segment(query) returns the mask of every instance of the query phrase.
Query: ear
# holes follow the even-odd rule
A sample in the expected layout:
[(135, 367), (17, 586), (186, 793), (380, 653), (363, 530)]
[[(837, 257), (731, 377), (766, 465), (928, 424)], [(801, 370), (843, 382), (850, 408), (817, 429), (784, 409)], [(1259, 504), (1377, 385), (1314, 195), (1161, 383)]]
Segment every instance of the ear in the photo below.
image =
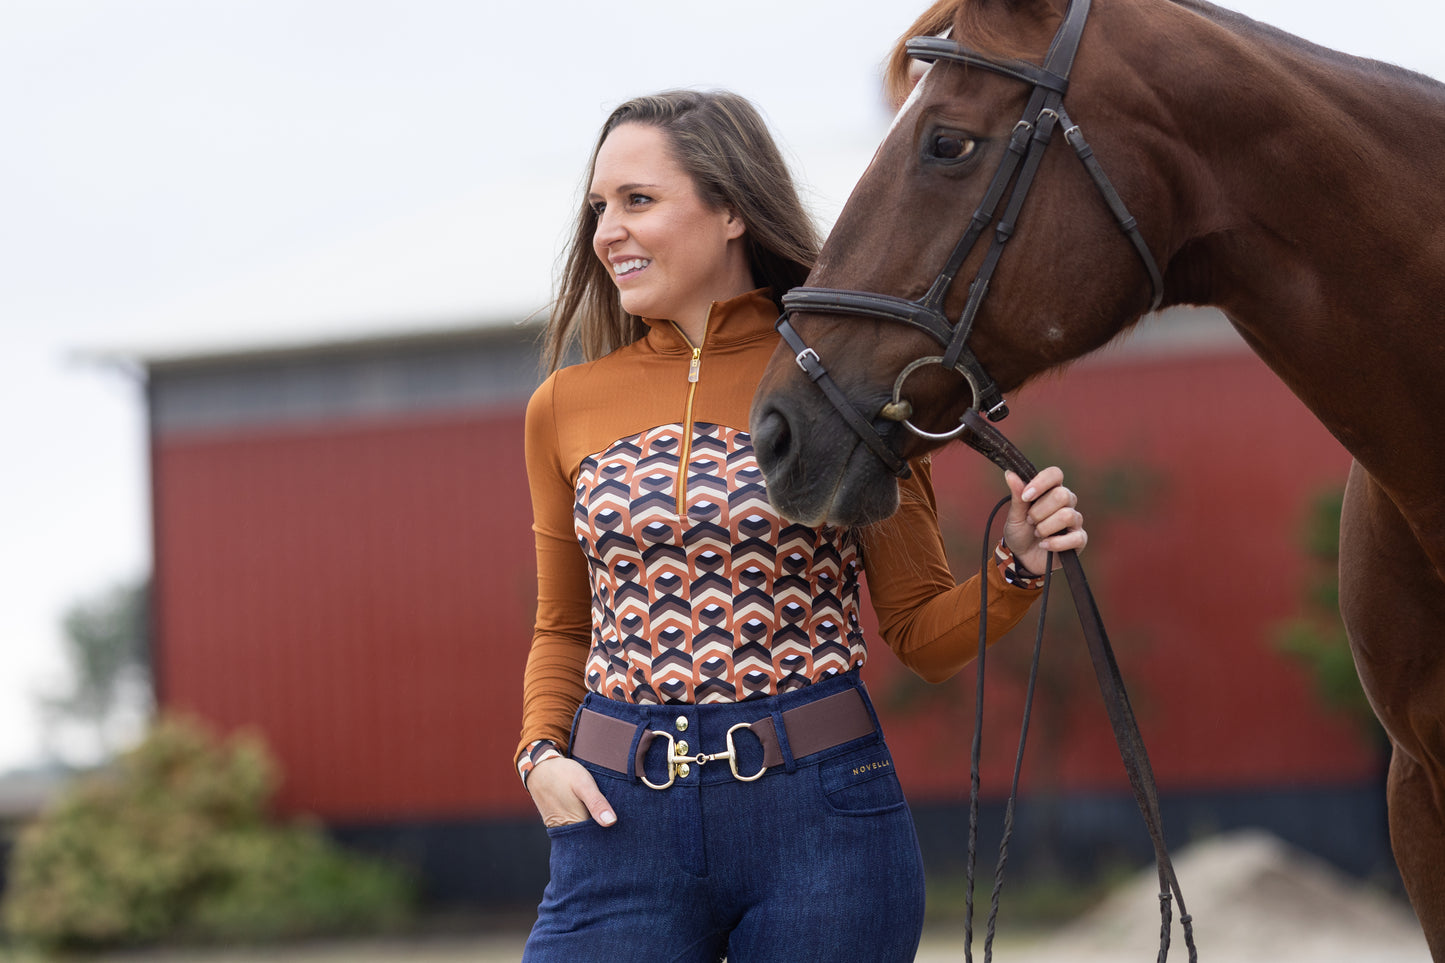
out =
[(735, 239), (741, 237), (746, 231), (746, 227), (740, 215), (734, 208), (726, 208), (727, 217), (726, 224), (727, 236), (729, 240)]

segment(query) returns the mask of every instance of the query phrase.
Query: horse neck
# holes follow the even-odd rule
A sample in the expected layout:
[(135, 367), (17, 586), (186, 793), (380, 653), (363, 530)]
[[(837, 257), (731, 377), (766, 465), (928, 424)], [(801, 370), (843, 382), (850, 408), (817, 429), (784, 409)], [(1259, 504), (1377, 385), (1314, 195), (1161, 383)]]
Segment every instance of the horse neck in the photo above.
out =
[[(1194, 0), (1181, 0), (1172, 10), (1194, 20), (1205, 61), (1216, 65), (1213, 79), (1202, 80), (1197, 64), (1154, 79), (1154, 90), (1168, 102), (1173, 127), (1184, 138), (1175, 161), (1179, 179), (1189, 182), (1169, 272), (1176, 299), (1222, 307), (1247, 341), (1401, 505), (1418, 505), (1422, 522), (1438, 498), (1438, 476), (1445, 468), (1445, 446), (1434, 420), (1445, 405), (1445, 194), (1438, 190), (1438, 158), (1445, 149), (1445, 88), (1414, 74), (1326, 50)], [(1445, 546), (1445, 516), (1429, 522)], [(1156, 55), (1151, 59), (1167, 74), (1171, 65)]]

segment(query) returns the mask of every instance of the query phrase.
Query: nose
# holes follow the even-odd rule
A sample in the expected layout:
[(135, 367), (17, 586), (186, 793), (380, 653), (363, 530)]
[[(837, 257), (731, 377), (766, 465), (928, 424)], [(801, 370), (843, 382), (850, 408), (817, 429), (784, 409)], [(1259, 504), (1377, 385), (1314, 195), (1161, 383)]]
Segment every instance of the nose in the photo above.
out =
[(610, 213), (610, 209), (604, 209), (598, 220), (594, 233), (594, 245), (600, 253), (604, 251), (611, 245), (625, 239), (626, 232), (620, 217), (614, 214)]
[(759, 407), (751, 421), (752, 438), (756, 460), (765, 477), (775, 480), (785, 472), (792, 448), (793, 431), (787, 415), (775, 404), (765, 403)]

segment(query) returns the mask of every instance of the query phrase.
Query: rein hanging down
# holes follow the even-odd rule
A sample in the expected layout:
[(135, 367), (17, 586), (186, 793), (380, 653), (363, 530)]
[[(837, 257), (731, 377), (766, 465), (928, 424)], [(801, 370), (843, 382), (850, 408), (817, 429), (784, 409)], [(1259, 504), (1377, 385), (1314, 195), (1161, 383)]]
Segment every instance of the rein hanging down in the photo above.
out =
[[(1156, 782), (1114, 653), (1076, 551), (1070, 549), (1058, 555), (1072, 595), (1100, 690), (1130, 784), (1153, 845), (1160, 886), (1160, 940), (1157, 963), (1167, 960), (1171, 937), (1171, 901), (1177, 902), (1190, 963), (1198, 963), (1192, 925), (1165, 841)], [(1036, 681), (1040, 660), (1053, 557), (1051, 552), (1045, 580), (1026, 693), (1019, 743), (1006, 810), (985, 941), (985, 963), (991, 960), (994, 931)], [(973, 881), (977, 852), (977, 827), (980, 791), (982, 717), (986, 660), (987, 592), (982, 579), (974, 728), (971, 757), (966, 909), (966, 960), (972, 962)], [(1037, 473), (1036, 467), (1000, 432), (971, 409), (964, 417), (960, 439), (1000, 467), (1030, 481)], [(991, 541), (990, 534), (997, 512), (1009, 502), (1007, 498), (992, 511), (984, 532), (983, 566), (989, 564)]]

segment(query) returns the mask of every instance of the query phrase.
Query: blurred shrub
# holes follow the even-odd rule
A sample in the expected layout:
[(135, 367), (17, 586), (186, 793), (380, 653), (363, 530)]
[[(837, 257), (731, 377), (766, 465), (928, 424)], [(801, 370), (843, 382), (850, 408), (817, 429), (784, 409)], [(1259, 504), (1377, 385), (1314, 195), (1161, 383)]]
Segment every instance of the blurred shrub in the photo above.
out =
[(1338, 571), (1339, 555), (1339, 534), (1344, 488), (1334, 488), (1318, 493), (1312, 500), (1300, 532), (1300, 543), (1307, 559), (1308, 571), (1300, 615), (1275, 626), (1274, 643), (1277, 649), (1307, 668), (1317, 696), (1323, 706), (1348, 718), (1369, 741), (1383, 749), (1388, 743), (1361, 686), (1340, 612)]
[(401, 870), (340, 851), (317, 827), (305, 824), (278, 825), (269, 820), (268, 805), (278, 783), (278, 769), (260, 740), (240, 734), (222, 742), (194, 723), (171, 719), (157, 723), (143, 743), (122, 757), (110, 772), (78, 781), (50, 811), (20, 833), (11, 861), (8, 887), (0, 913), (12, 937), (49, 947), (76, 947), (177, 940), (258, 940), (385, 928), (407, 918), (413, 899), (413, 884)]

